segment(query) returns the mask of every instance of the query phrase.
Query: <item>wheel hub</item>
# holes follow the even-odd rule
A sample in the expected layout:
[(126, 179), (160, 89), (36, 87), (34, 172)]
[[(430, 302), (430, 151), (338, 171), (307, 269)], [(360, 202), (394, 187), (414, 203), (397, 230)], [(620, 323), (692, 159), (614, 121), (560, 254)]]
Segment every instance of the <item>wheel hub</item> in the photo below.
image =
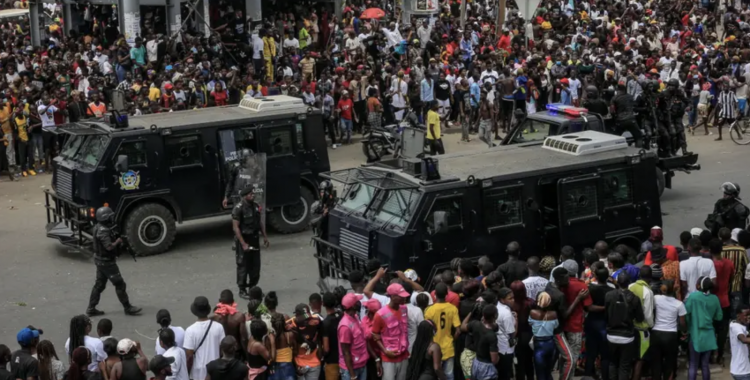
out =
[(285, 222), (291, 225), (296, 225), (303, 222), (307, 216), (308, 212), (308, 208), (307, 201), (302, 197), (300, 197), (300, 201), (294, 204), (290, 205), (282, 206), (281, 211), (281, 216)]
[(151, 247), (158, 245), (166, 238), (166, 222), (161, 218), (157, 216), (151, 216), (144, 219), (139, 226), (139, 233), (138, 235), (141, 242), (145, 245)]

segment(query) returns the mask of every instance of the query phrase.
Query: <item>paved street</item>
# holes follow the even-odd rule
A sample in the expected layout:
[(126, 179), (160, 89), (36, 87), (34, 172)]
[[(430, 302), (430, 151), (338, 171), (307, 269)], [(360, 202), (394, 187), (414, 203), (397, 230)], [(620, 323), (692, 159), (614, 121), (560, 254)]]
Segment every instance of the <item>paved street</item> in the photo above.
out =
[[(88, 257), (72, 252), (44, 236), (45, 217), (43, 189), (49, 185), (51, 176), (45, 174), (12, 183), (0, 177), (0, 275), (3, 280), (0, 313), (0, 342), (16, 349), (15, 334), (22, 326), (30, 324), (45, 329), (44, 339), (52, 340), (61, 356), (72, 315), (84, 312), (94, 278), (94, 265)], [(133, 303), (144, 308), (143, 316), (125, 317), (110, 284), (105, 292), (100, 307), (114, 323), (113, 336), (137, 338), (143, 343), (147, 354), (153, 354), (153, 339), (158, 328), (154, 317), (158, 309), (167, 308), (172, 312), (174, 324), (186, 327), (194, 321), (188, 307), (196, 295), (204, 295), (216, 301), (221, 290), (227, 288), (235, 290), (233, 253), (231, 249), (231, 224), (228, 217), (188, 223), (179, 227), (175, 245), (167, 254), (139, 259), (137, 263), (124, 256), (119, 262)], [(667, 190), (662, 200), (666, 240), (675, 244), (680, 231), (700, 226), (720, 194), (719, 185), (725, 181), (738, 182), (750, 195), (750, 173), (745, 166), (750, 159), (750, 147), (737, 146), (730, 140), (714, 142), (714, 136), (689, 136), (690, 149), (701, 154), (699, 162), (704, 170), (690, 174), (678, 173), (674, 182), (676, 189)], [(317, 267), (312, 255), (309, 231), (291, 236), (275, 235), (270, 236), (271, 248), (263, 251), (261, 285), (265, 291), (276, 290), (281, 302), (280, 310), (289, 313), (297, 303), (306, 302), (309, 294), (316, 291)], [(364, 157), (358, 143), (331, 151), (331, 161), (334, 169), (359, 165)], [(461, 134), (447, 134), (446, 151), (451, 152), (470, 149), (487, 149), (478, 139), (468, 143), (458, 143)]]

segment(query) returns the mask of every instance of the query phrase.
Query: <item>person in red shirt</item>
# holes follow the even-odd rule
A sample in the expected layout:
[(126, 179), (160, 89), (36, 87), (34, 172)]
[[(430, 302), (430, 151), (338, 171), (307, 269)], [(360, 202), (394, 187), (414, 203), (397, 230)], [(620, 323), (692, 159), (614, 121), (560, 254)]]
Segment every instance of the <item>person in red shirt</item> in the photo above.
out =
[(67, 113), (67, 103), (65, 100), (67, 96), (65, 89), (61, 89), (56, 95), (57, 102), (54, 106), (58, 109), (54, 112), (53, 116), (56, 126), (61, 126), (59, 125), (65, 124), (65, 117)]
[(730, 310), (729, 291), (732, 278), (735, 271), (734, 264), (730, 259), (721, 257), (723, 246), (721, 239), (712, 239), (709, 244), (709, 248), (717, 275), (712, 292), (718, 297), (724, 318), (718, 322), (714, 322), (714, 328), (717, 333), (717, 342), (722, 342), (722, 344), (718, 344), (718, 348), (716, 356), (716, 362), (723, 365), (724, 343), (727, 339), (730, 317)]
[[(663, 230), (658, 226), (652, 227), (648, 241), (652, 245), (655, 243), (663, 243)], [(661, 246), (666, 250), (667, 255), (667, 259), (673, 261), (679, 261), (679, 255), (677, 250), (675, 246), (669, 245), (665, 245)], [(651, 265), (653, 262), (652, 257), (650, 250), (649, 250), (646, 255), (644, 262), (644, 265)]]
[(215, 85), (214, 89), (215, 90), (210, 93), (211, 96), (214, 100), (216, 106), (223, 106), (227, 105), (227, 95), (221, 84), (217, 82)]
[[(460, 304), (460, 296), (456, 293), (451, 290), (452, 287), (455, 282), (455, 276), (452, 270), (447, 270), (442, 273), (440, 277), (442, 282), (448, 285), (448, 293), (446, 297), (445, 301), (452, 304), (458, 308)], [(433, 290), (430, 294), (432, 298), (433, 302), (437, 302), (435, 291)]]
[(163, 94), (161, 99), (162, 107), (166, 108), (170, 108), (174, 105), (175, 101), (175, 96), (173, 90), (173, 85), (169, 83), (168, 83), (164, 85), (165, 93)]
[(352, 100), (349, 95), (349, 92), (345, 90), (342, 92), (342, 96), (337, 105), (336, 109), (338, 114), (339, 114), (342, 133), (346, 135), (346, 144), (351, 144), (351, 136), (353, 125), (353, 119), (356, 123), (357, 119), (356, 113), (353, 113), (354, 104)]
[(578, 267), (575, 261), (568, 260), (563, 263), (563, 268), (568, 271), (569, 277), (567, 283), (558, 283), (556, 280), (557, 285), (564, 295), (566, 303), (568, 306), (566, 316), (564, 320), (563, 329), (567, 341), (573, 358), (577, 358), (581, 351), (582, 346), (584, 315), (584, 311), (588, 312), (593, 303), (592, 299), (589, 293), (588, 287), (585, 282), (577, 278), (578, 271)]
[(500, 49), (510, 52), (511, 40), (510, 36), (510, 32), (508, 30), (504, 30), (502, 35), (498, 41), (497, 48)]

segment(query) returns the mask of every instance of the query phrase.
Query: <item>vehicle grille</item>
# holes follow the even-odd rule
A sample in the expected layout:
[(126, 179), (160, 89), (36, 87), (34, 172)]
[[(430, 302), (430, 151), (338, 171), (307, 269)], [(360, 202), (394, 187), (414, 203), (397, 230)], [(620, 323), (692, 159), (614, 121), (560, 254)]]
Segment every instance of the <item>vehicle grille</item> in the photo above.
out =
[(68, 200), (72, 200), (73, 196), (73, 178), (72, 173), (60, 168), (55, 175), (56, 180), (55, 193), (61, 198)]
[(342, 249), (364, 260), (368, 260), (369, 245), (368, 236), (342, 228), (340, 231), (340, 237), (339, 244)]

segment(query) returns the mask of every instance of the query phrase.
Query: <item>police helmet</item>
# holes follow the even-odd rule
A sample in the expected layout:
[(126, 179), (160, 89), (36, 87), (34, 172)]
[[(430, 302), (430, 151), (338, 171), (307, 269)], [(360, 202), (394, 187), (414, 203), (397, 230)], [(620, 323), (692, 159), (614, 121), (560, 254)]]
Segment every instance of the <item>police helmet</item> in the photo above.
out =
[(252, 154), (252, 150), (250, 149), (244, 148), (246, 149), (242, 149), (241, 153), (241, 157), (248, 157)]
[(597, 87), (593, 86), (594, 85), (590, 85), (586, 87), (586, 92), (589, 98), (596, 99), (598, 96), (598, 91)]
[(668, 81), (668, 86), (671, 87), (677, 87), (679, 86), (679, 82), (678, 80), (673, 78)]
[(320, 191), (327, 191), (331, 189), (333, 187), (331, 182), (327, 180), (324, 180), (320, 182), (319, 187)]
[(111, 222), (114, 218), (115, 215), (113, 211), (110, 207), (101, 207), (96, 210), (95, 215), (96, 221), (100, 223), (107, 223)]
[(721, 186), (722, 191), (726, 194), (734, 197), (739, 199), (740, 190), (740, 186), (736, 183), (728, 182), (724, 182)]

